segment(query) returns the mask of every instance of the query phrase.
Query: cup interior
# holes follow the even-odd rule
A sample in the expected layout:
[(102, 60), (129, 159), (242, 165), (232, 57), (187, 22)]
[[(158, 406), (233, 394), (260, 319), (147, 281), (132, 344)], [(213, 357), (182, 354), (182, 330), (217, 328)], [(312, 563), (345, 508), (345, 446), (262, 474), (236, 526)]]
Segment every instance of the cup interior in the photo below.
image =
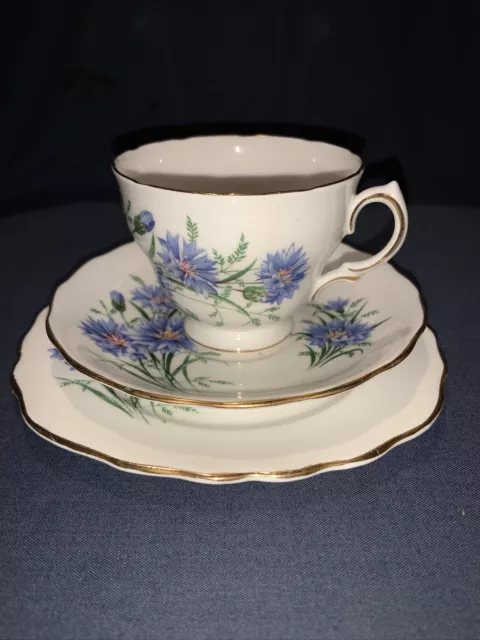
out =
[(326, 143), (293, 138), (261, 135), (263, 136), (206, 136), (177, 140), (170, 140), (148, 144), (119, 155), (114, 162), (114, 170), (121, 176), (144, 185), (179, 191), (209, 194), (227, 195), (231, 194), (252, 195), (306, 190), (329, 185), (348, 179), (362, 170), (362, 160), (347, 149)]

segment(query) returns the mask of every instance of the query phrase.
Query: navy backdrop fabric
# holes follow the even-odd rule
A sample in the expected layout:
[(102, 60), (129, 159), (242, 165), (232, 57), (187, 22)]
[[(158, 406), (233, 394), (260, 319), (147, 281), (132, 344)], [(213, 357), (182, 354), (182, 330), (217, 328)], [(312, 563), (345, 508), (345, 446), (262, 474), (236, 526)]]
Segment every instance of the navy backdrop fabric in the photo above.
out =
[[(480, 522), (479, 431), (480, 289), (478, 285), (480, 210), (474, 208), (411, 206), (411, 233), (396, 262), (416, 278), (426, 298), (430, 320), (438, 334), (449, 365), (446, 405), (437, 423), (425, 435), (392, 451), (378, 462), (351, 471), (333, 472), (290, 484), (199, 485), (177, 480), (130, 475), (62, 450), (40, 439), (24, 426), (8, 385), (20, 338), (48, 300), (54, 286), (86, 258), (129, 238), (118, 205), (83, 203), (6, 217), (0, 223), (0, 286), (2, 339), (0, 417), (0, 639), (9, 640), (310, 640), (476, 640), (480, 635)], [(366, 235), (357, 240), (367, 248)]]
[(3, 0), (0, 24), (2, 55), (2, 99), (0, 103), (0, 203), (8, 203), (8, 210), (39, 207), (39, 203), (95, 199), (112, 200), (117, 196), (113, 177), (104, 170), (112, 156), (112, 141), (126, 133), (152, 128), (157, 130), (153, 137), (170, 137), (195, 132), (272, 132), (333, 139), (363, 153), (368, 163), (375, 165), (375, 178), (400, 179), (415, 202), (479, 204), (478, 167), (480, 92), (478, 88), (478, 26), (480, 19), (480, 3), (472, 0), (405, 0), (390, 3), (383, 0), (244, 0), (240, 2), (180, 0), (128, 0), (74, 1)]

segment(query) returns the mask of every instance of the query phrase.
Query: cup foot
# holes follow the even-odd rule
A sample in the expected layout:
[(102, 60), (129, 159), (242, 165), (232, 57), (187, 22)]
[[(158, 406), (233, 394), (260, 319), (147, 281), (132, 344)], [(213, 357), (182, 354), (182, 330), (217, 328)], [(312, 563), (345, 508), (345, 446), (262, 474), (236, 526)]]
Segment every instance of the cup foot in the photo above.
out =
[(255, 352), (274, 347), (287, 338), (292, 331), (293, 323), (292, 319), (282, 320), (275, 324), (264, 327), (257, 327), (241, 330), (210, 326), (187, 317), (185, 321), (185, 330), (190, 339), (199, 345), (213, 350), (234, 353), (242, 353)]

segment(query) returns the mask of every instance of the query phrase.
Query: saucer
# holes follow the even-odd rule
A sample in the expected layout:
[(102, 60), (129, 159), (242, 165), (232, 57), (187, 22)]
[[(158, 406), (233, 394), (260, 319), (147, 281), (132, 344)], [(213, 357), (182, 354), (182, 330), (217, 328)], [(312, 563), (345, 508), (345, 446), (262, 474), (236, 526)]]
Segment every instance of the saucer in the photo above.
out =
[[(335, 397), (307, 401), (311, 411), (296, 420), (287, 420), (274, 426), (267, 426), (272, 411), (287, 410), (285, 406), (260, 408), (242, 412), (231, 409), (156, 405), (159, 420), (149, 420), (141, 409), (149, 403), (132, 397), (130, 407), (122, 407), (115, 391), (77, 372), (73, 372), (52, 347), (45, 330), (46, 309), (44, 310), (24, 340), (13, 378), (13, 389), (19, 400), (24, 420), (37, 434), (59, 446), (105, 462), (120, 469), (136, 473), (176, 477), (207, 483), (255, 480), (272, 482), (299, 479), (326, 471), (360, 466), (378, 458), (397, 445), (421, 434), (435, 421), (442, 407), (446, 368), (433, 333), (427, 328), (412, 352), (402, 363), (347, 393)], [(228, 429), (231, 417), (249, 412), (266, 416), (265, 426), (246, 429)], [(174, 424), (175, 414), (195, 415), (218, 415), (214, 427)]]
[[(351, 389), (402, 361), (412, 350), (425, 326), (425, 312), (416, 287), (388, 264), (382, 265), (354, 283), (336, 282), (321, 291), (313, 304), (302, 308), (294, 318), (291, 335), (276, 347), (247, 354), (215, 352), (192, 342), (185, 332), (181, 313), (173, 307), (164, 290), (156, 283), (153, 271), (146, 257), (135, 243), (130, 243), (87, 262), (55, 292), (47, 321), (47, 331), (50, 339), (72, 366), (95, 380), (135, 396), (155, 401), (211, 407), (260, 407), (324, 397)], [(365, 255), (342, 244), (328, 265), (331, 269), (339, 262), (365, 259)]]

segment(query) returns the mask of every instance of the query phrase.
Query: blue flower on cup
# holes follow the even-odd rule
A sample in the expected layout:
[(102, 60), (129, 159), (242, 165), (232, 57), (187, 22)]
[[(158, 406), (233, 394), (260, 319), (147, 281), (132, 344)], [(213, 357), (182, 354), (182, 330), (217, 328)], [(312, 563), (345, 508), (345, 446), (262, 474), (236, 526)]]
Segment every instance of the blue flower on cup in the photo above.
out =
[(123, 324), (119, 324), (110, 317), (107, 319), (96, 319), (88, 315), (86, 320), (81, 322), (80, 327), (85, 335), (89, 337), (93, 342), (105, 352), (117, 356), (125, 355), (128, 353), (132, 340), (128, 332), (128, 328)]
[(133, 346), (139, 351), (167, 354), (174, 353), (184, 349), (189, 349), (193, 348), (193, 344), (185, 333), (183, 319), (178, 317), (156, 316), (153, 319), (140, 321), (135, 326), (132, 332), (133, 342)]
[(198, 248), (195, 241), (189, 242), (182, 238), (181, 243), (179, 234), (174, 236), (168, 231), (165, 238), (159, 238), (161, 249), (158, 254), (162, 261), (163, 274), (193, 290), (195, 293), (202, 294), (207, 297), (211, 294), (216, 295), (218, 281), (217, 262), (209, 258), (204, 249)]
[(134, 217), (133, 222), (134, 226), (133, 231), (139, 235), (143, 235), (152, 231), (155, 225), (155, 221), (151, 212), (147, 210), (143, 210), (138, 214)]
[(344, 347), (350, 345), (365, 343), (371, 336), (374, 325), (360, 322), (350, 322), (344, 319), (335, 319), (325, 324), (316, 324), (310, 325), (304, 334), (307, 342), (312, 346), (321, 348), (329, 344), (340, 347)]
[(132, 301), (138, 304), (143, 308), (152, 310), (155, 313), (164, 313), (172, 310), (174, 306), (169, 294), (169, 290), (161, 282), (157, 285), (145, 285), (136, 289), (132, 293)]
[(304, 279), (309, 268), (307, 256), (302, 247), (296, 249), (293, 242), (288, 249), (278, 250), (274, 253), (268, 253), (266, 258), (262, 263), (257, 275), (257, 279), (262, 283), (265, 289), (265, 296), (264, 301), (271, 304), (279, 304), (286, 298), (291, 300), (295, 292), (299, 289), (301, 281)]

